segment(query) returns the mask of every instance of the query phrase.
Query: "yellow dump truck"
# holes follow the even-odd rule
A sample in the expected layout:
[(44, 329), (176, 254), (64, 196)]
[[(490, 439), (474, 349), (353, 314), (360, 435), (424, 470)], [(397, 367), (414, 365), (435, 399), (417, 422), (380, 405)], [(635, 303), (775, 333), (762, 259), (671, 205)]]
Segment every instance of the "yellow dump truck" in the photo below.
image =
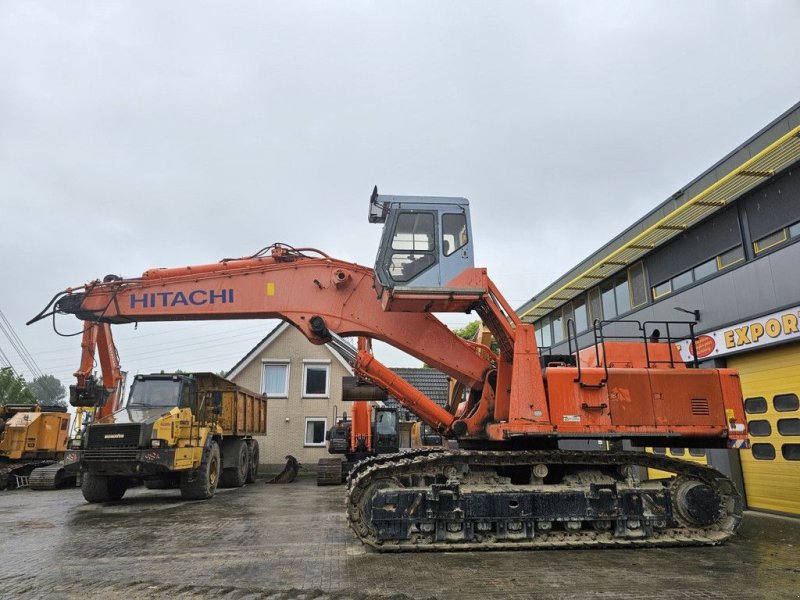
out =
[(34, 404), (0, 406), (0, 490), (24, 486), (33, 470), (53, 463), (63, 457), (67, 440), (70, 416), (64, 407), (56, 406), (43, 406)]
[(65, 466), (74, 473), (80, 471), (83, 495), (89, 503), (119, 500), (128, 488), (143, 483), (150, 489), (179, 488), (182, 498), (189, 500), (207, 499), (213, 496), (217, 486), (236, 487), (255, 481), (259, 459), (258, 445), (254, 437), (266, 433), (267, 397), (251, 392), (213, 373), (177, 373), (169, 374), (136, 375), (126, 407), (89, 425), (80, 438), (70, 440), (65, 456)]

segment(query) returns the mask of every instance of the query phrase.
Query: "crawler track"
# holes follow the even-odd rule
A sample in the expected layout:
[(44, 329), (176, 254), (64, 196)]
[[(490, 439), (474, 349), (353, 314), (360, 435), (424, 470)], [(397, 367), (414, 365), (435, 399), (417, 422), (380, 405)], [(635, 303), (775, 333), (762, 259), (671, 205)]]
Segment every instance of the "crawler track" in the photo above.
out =
[[(360, 462), (348, 478), (347, 513), (350, 526), (363, 543), (383, 551), (478, 550), (708, 545), (719, 544), (735, 533), (742, 516), (742, 501), (731, 480), (712, 468), (683, 461), (635, 452), (505, 451), (445, 451), (439, 448), (376, 457)], [(673, 479), (639, 482), (636, 467), (661, 469), (676, 474)]]
[(29, 478), (29, 487), (33, 490), (53, 490), (66, 487), (75, 487), (76, 483), (76, 476), (73, 474), (68, 474), (65, 470), (62, 463), (57, 463), (34, 469)]
[(30, 476), (33, 470), (53, 464), (56, 461), (48, 460), (42, 460), (38, 461), (28, 462), (22, 461), (0, 462), (0, 490), (9, 489), (16, 489), (17, 485), (15, 476), (21, 476), (26, 477)]

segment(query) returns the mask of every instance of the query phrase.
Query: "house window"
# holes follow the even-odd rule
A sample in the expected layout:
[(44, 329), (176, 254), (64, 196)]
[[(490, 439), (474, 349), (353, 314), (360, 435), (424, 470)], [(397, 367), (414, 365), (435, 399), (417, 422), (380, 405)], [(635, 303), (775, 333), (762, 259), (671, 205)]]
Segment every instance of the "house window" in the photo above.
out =
[(308, 447), (319, 447), (325, 445), (325, 434), (327, 427), (327, 418), (309, 417), (305, 418), (305, 434), (304, 445)]
[(327, 398), (329, 395), (329, 382), (330, 366), (329, 362), (322, 362), (304, 361), (303, 372), (303, 397), (310, 398)]
[(263, 368), (262, 391), (268, 398), (284, 398), (288, 397), (289, 366), (289, 360), (279, 361), (264, 362)]

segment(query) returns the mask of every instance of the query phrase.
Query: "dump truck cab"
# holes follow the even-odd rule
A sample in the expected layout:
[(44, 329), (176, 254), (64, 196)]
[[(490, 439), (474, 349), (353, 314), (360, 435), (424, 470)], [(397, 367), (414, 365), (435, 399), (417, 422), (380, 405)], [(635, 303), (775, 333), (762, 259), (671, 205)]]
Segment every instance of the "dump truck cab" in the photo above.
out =
[(127, 408), (164, 408), (169, 409), (175, 407), (193, 409), (192, 403), (195, 387), (193, 379), (178, 375), (137, 375), (132, 385)]
[(384, 228), (375, 265), (375, 276), (380, 290), (411, 289), (421, 290), (444, 288), (466, 270), (474, 267), (474, 258), (469, 207), (469, 203), (465, 198), (451, 197), (395, 196), (379, 195), (376, 187), (370, 199), (369, 218), (370, 223), (384, 223)]

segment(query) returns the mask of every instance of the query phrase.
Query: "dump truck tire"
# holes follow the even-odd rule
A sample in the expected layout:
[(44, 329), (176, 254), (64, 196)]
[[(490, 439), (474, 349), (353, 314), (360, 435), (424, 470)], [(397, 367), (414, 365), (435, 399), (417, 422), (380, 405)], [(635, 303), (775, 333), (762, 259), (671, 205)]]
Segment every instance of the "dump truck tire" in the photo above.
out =
[(181, 497), (185, 500), (203, 500), (212, 498), (219, 482), (221, 466), (219, 446), (216, 442), (212, 442), (210, 447), (203, 459), (199, 468), (194, 472), (183, 474), (180, 485)]
[(81, 489), (84, 497), (87, 502), (93, 503), (115, 501), (120, 500), (123, 496), (127, 488), (125, 480), (122, 478), (97, 475), (87, 472), (83, 474)]
[(257, 477), (259, 462), (259, 448), (257, 440), (253, 440), (250, 449), (250, 456), (249, 465), (246, 478), (246, 483), (254, 483)]
[(249, 470), (250, 454), (247, 444), (244, 440), (239, 439), (231, 442), (226, 448), (226, 453), (231, 453), (230, 455), (235, 466), (224, 469), (220, 481), (221, 487), (241, 487), (245, 485)]

